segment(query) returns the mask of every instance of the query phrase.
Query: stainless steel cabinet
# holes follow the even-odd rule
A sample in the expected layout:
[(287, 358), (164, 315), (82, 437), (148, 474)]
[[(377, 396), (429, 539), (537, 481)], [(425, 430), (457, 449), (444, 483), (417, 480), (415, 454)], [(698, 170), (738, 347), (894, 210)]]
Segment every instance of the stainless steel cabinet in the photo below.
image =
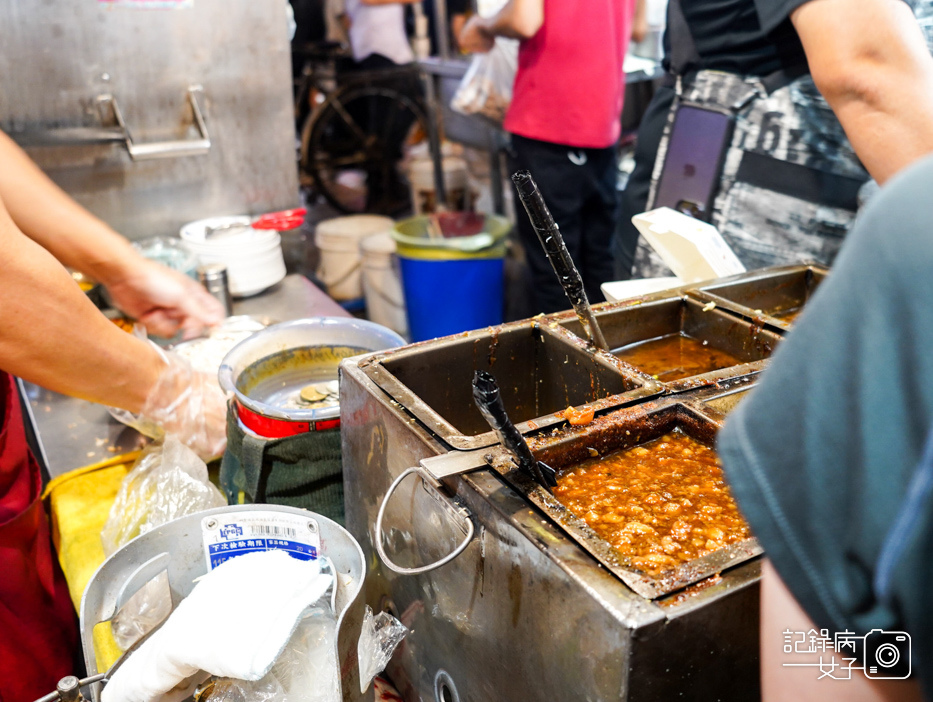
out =
[(12, 135), (54, 180), (85, 206), (131, 239), (176, 233), (183, 222), (218, 214), (257, 213), (294, 206), (298, 200), (289, 49), (285, 0), (0, 0), (0, 128)]

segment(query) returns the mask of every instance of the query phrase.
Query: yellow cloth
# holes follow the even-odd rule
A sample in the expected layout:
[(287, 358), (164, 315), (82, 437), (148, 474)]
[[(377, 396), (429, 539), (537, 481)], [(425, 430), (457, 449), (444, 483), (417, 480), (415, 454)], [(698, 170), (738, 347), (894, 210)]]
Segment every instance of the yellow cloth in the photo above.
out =
[[(123, 479), (141, 452), (136, 451), (66, 473), (49, 482), (43, 497), (49, 499), (54, 542), (76, 611), (80, 610), (81, 598), (90, 579), (105, 559), (100, 535)], [(94, 629), (94, 638), (99, 670), (107, 670), (122, 652), (112, 638), (109, 622)]]

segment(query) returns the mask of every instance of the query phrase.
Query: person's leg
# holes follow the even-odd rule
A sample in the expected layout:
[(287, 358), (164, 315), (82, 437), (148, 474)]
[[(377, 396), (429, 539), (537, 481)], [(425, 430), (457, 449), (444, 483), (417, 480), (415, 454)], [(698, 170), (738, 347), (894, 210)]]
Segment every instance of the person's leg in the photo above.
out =
[(620, 280), (630, 279), (640, 233), (631, 222), (632, 217), (642, 213), (646, 209), (652, 174), (659, 144), (675, 94), (672, 88), (662, 86), (657, 90), (642, 119), (638, 132), (635, 151), (635, 167), (622, 194), (618, 223), (613, 240), (614, 278)]
[[(537, 184), (547, 206), (558, 225), (571, 257), (580, 256), (580, 214), (583, 176), (581, 168), (570, 160), (568, 147), (513, 135), (509, 166), (513, 174), (518, 170), (528, 170)], [(534, 230), (521, 204), (516, 202), (517, 229), (526, 255), (530, 278), (529, 295), (532, 299), (534, 313), (548, 313), (568, 309), (570, 304)]]
[(581, 274), (588, 299), (593, 304), (606, 300), (601, 289), (601, 284), (615, 279), (612, 250), (612, 241), (618, 220), (619, 208), (619, 194), (616, 187), (618, 171), (615, 147), (603, 149), (587, 149), (588, 156), (585, 201), (581, 214), (581, 229), (579, 255), (575, 260)]
[[(834, 700), (849, 702), (919, 702), (923, 700), (919, 684), (911, 680), (880, 680), (866, 677), (861, 670), (853, 670), (851, 679), (835, 680), (828, 677), (820, 679), (819, 667), (796, 667), (783, 665), (791, 661), (788, 655), (783, 653), (784, 631), (807, 632), (818, 627), (796, 601), (770, 562), (766, 560), (763, 564), (761, 582), (761, 616), (760, 637), (762, 702), (830, 702)], [(843, 663), (839, 657), (834, 657), (837, 663)]]

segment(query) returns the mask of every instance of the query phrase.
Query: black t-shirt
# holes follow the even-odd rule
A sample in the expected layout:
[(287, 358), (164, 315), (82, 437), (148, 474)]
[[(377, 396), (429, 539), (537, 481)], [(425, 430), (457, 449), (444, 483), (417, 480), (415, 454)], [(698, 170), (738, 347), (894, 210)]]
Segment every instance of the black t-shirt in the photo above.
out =
[[(806, 60), (802, 45), (789, 19), (790, 13), (808, 0), (679, 0), (681, 7), (699, 56), (699, 62), (691, 68), (719, 70), (746, 75), (764, 76), (779, 70), (792, 68), (805, 64)], [(674, 24), (669, 20), (665, 40), (665, 54), (670, 56), (670, 43), (675, 40), (671, 35), (670, 27)]]

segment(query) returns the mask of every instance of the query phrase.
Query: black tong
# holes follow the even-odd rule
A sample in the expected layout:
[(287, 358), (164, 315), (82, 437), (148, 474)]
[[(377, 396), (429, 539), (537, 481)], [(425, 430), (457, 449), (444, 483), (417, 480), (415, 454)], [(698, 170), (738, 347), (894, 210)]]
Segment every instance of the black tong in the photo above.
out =
[(557, 484), (556, 474), (553, 468), (542, 462), (535, 460), (524, 438), (508, 416), (501, 398), (496, 379), (487, 371), (475, 371), (473, 383), (473, 397), (478, 408), (503, 445), (512, 453), (520, 470), (550, 493)]
[(560, 233), (558, 226), (546, 205), (538, 187), (528, 171), (519, 171), (512, 175), (519, 197), (550, 262), (584, 329), (591, 342), (601, 349), (609, 351), (609, 347), (596, 320), (584, 289), (582, 278), (572, 259)]

